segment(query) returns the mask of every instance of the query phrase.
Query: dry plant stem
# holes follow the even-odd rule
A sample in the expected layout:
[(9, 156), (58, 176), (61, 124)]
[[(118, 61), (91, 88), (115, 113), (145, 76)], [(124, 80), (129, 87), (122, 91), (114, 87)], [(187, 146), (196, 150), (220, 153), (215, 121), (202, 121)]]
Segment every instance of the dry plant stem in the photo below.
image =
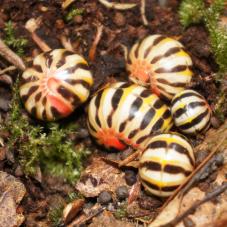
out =
[(41, 22), (41, 17), (40, 17), (36, 19), (32, 18), (27, 21), (25, 25), (25, 27), (31, 34), (31, 36), (34, 42), (38, 45), (40, 49), (44, 52), (50, 51), (51, 49), (46, 43), (46, 42), (39, 37), (36, 33), (37, 32), (35, 32), (37, 28), (38, 28)]
[(61, 35), (60, 38), (60, 40), (64, 48), (70, 51), (74, 52), (74, 49), (69, 39), (66, 39), (68, 38), (64, 35)]
[(140, 9), (142, 20), (144, 25), (147, 26), (148, 25), (148, 21), (145, 14), (146, 2), (146, 0), (141, 0), (141, 5)]
[(109, 8), (111, 8), (119, 10), (127, 10), (135, 7), (138, 4), (126, 3), (122, 3), (110, 2), (106, 0), (97, 0), (106, 7)]
[(142, 151), (140, 150), (137, 151), (130, 155), (125, 159), (123, 161), (119, 162), (119, 167), (125, 166), (126, 165), (130, 162), (134, 160), (138, 157), (139, 157)]
[(122, 47), (124, 54), (125, 61), (127, 61), (128, 55), (128, 49), (125, 45), (121, 44), (119, 45)]
[(24, 71), (26, 67), (22, 59), (15, 53), (0, 39), (0, 55), (1, 55), (8, 61), (12, 64), (16, 66), (19, 69), (23, 71)]
[(0, 70), (0, 75), (10, 71), (13, 71), (17, 69), (15, 66), (10, 66), (2, 70)]
[(76, 0), (64, 0), (62, 4), (62, 8), (65, 10), (69, 5), (75, 1)]
[[(215, 154), (218, 150), (219, 147), (224, 143), (227, 138), (227, 135), (224, 135), (224, 136), (220, 141), (214, 148), (210, 154), (207, 157), (195, 170), (188, 178), (186, 182), (179, 187), (172, 196), (170, 196), (166, 202), (164, 204), (161, 209), (161, 211), (167, 206), (169, 202), (173, 200), (175, 196), (181, 193), (182, 194), (184, 194), (189, 188), (190, 187), (186, 185), (188, 185), (192, 186), (197, 180), (198, 179), (197, 175), (199, 174), (200, 177), (201, 172), (203, 173), (206, 168), (204, 168), (209, 161)], [(203, 170), (200, 172), (201, 168)]]
[(96, 52), (97, 46), (100, 40), (103, 33), (103, 25), (98, 25), (97, 28), (97, 32), (95, 38), (91, 47), (89, 51), (89, 59), (92, 61), (94, 61)]
[(214, 190), (206, 195), (203, 199), (194, 203), (193, 205), (180, 215), (178, 216), (172, 221), (166, 224), (161, 226), (162, 227), (166, 227), (175, 226), (185, 218), (192, 213), (200, 206), (204, 203), (207, 202), (212, 199), (224, 192), (227, 188), (227, 182), (224, 183), (218, 187)]

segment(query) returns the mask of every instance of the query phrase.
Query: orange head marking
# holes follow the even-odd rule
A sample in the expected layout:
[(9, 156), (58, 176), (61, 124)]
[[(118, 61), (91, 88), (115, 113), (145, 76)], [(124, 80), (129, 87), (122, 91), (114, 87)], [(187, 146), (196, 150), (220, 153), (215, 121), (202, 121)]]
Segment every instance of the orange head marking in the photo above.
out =
[(138, 59), (134, 61), (131, 67), (131, 76), (136, 79), (143, 84), (149, 82), (149, 77), (151, 73), (151, 64), (145, 60), (142, 60)]
[(120, 139), (120, 135), (117, 135), (113, 129), (101, 129), (97, 134), (97, 136), (99, 143), (105, 145), (105, 146), (110, 148), (114, 148), (118, 150), (123, 150), (127, 147)]

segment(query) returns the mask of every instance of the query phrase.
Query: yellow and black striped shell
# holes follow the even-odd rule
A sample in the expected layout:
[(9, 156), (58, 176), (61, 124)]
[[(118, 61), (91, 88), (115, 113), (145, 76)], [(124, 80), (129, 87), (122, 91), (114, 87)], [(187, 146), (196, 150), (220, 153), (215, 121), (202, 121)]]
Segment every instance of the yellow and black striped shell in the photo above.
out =
[(98, 143), (103, 145), (108, 148), (114, 148), (118, 150), (123, 150), (129, 145), (135, 148), (142, 149), (145, 141), (149, 136), (156, 132), (164, 132), (169, 130), (172, 125), (172, 120), (169, 108), (154, 94), (151, 94), (149, 90), (136, 84), (132, 85), (123, 82), (119, 82), (113, 84), (101, 91), (92, 98), (88, 107), (88, 127), (91, 134), (97, 141)]
[(151, 138), (147, 141), (147, 146), (140, 158), (139, 170), (139, 174), (141, 182), (144, 187), (146, 191), (157, 196), (163, 197), (170, 196), (174, 192), (176, 188), (184, 182), (189, 174), (193, 171), (195, 163), (193, 149), (189, 143), (179, 135), (171, 134), (160, 134), (162, 135), (155, 136)]
[(128, 56), (127, 63), (127, 69), (129, 73), (129, 78), (135, 83), (145, 86), (150, 87), (153, 93), (155, 93), (160, 97), (169, 100), (171, 100), (174, 96), (176, 94), (183, 90), (190, 82), (193, 74), (192, 69), (192, 61), (189, 55), (185, 51), (183, 45), (179, 42), (171, 38), (166, 37), (162, 35), (150, 35), (141, 40), (134, 45), (131, 49)]
[(86, 101), (89, 95), (91, 87), (93, 83), (93, 78), (85, 59), (79, 55), (64, 49), (56, 49), (42, 54), (41, 54), (34, 58), (32, 67), (26, 69), (22, 76), (20, 88), (20, 95), (27, 111), (35, 117), (41, 120), (53, 121), (67, 116), (72, 113), (77, 106)]
[(201, 97), (201, 95), (197, 92), (192, 90), (184, 90), (175, 96), (172, 101), (171, 106), (171, 112), (174, 119), (175, 124), (183, 133), (190, 134), (195, 134), (200, 132), (204, 132), (209, 128), (211, 115), (211, 109), (209, 105), (202, 95)]

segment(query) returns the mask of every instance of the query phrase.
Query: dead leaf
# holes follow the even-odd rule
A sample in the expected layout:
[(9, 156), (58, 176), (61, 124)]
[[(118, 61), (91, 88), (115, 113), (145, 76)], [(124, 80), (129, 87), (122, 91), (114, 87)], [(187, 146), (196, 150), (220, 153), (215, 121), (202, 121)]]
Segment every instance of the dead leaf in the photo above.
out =
[(117, 168), (106, 162), (100, 158), (94, 158), (91, 164), (86, 168), (81, 177), (79, 182), (77, 183), (76, 188), (78, 191), (86, 197), (95, 197), (99, 195), (102, 191), (110, 191), (115, 194), (115, 190), (120, 186), (126, 185), (126, 182), (124, 178), (124, 173)]
[(24, 185), (17, 179), (14, 177), (4, 172), (0, 171), (0, 212), (0, 227), (12, 227), (19, 226), (23, 223), (24, 219), (24, 217), (22, 214), (18, 214), (17, 211), (17, 206), (20, 202), (24, 196), (26, 192)]

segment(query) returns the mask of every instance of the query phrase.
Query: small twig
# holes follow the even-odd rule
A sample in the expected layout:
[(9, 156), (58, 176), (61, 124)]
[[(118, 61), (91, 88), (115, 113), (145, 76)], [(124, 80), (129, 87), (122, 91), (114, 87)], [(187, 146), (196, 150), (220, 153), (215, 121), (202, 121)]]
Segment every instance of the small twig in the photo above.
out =
[(141, 0), (141, 5), (140, 9), (142, 20), (144, 25), (147, 26), (148, 25), (148, 21), (146, 17), (145, 11), (146, 5), (146, 0)]
[(69, 6), (69, 5), (75, 1), (76, 0), (65, 0), (64, 2), (63, 0), (62, 7), (64, 10)]
[(137, 150), (139, 151), (136, 151), (132, 154), (130, 155), (122, 161), (120, 162), (119, 163), (119, 167), (125, 166), (126, 165), (130, 162), (134, 160), (139, 157), (142, 151), (141, 150)]
[(0, 75), (10, 71), (13, 71), (17, 69), (15, 66), (10, 66), (2, 70), (0, 70)]
[(21, 70), (24, 71), (25, 69), (26, 68), (24, 63), (22, 59), (15, 53), (0, 39), (0, 55), (1, 55), (8, 61), (14, 65)]
[(120, 10), (127, 10), (135, 7), (138, 4), (128, 3), (123, 3), (109, 2), (106, 0), (97, 0), (106, 7), (109, 8)]
[(61, 35), (60, 38), (60, 40), (64, 48), (70, 51), (74, 52), (74, 49), (70, 40), (71, 39), (68, 39), (65, 35)]
[(227, 184), (226, 182), (224, 183), (218, 187), (214, 190), (206, 195), (203, 199), (194, 203), (193, 205), (180, 215), (175, 218), (175, 219), (170, 222), (166, 224), (161, 226), (161, 227), (165, 227), (176, 226), (176, 224), (177, 224), (185, 218), (192, 213), (200, 206), (204, 203), (207, 202), (212, 199), (224, 192), (227, 188)]
[(89, 51), (89, 59), (92, 61), (94, 61), (96, 52), (96, 49), (99, 42), (103, 33), (103, 25), (97, 25), (97, 32), (95, 38)]
[(39, 26), (41, 22), (41, 18), (40, 17), (36, 19), (32, 18), (27, 21), (25, 25), (25, 27), (31, 34), (33, 40), (40, 48), (43, 52), (46, 52), (51, 50), (51, 48), (47, 45), (45, 41), (40, 38), (36, 33), (35, 31), (36, 31)]

